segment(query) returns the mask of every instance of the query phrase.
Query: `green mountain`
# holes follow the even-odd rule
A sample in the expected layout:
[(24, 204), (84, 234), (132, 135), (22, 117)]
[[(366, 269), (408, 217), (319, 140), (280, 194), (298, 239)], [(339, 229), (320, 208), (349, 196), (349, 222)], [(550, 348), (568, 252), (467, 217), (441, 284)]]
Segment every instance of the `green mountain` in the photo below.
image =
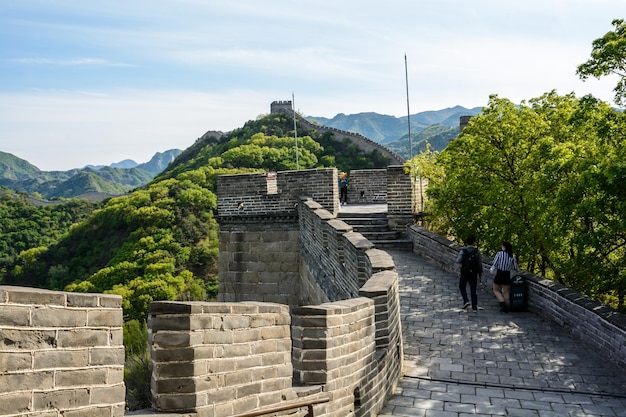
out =
[[(339, 114), (331, 119), (322, 117), (308, 116), (306, 120), (326, 126), (361, 134), (366, 137), (386, 146), (405, 158), (410, 158), (410, 144), (408, 138), (408, 116), (398, 117), (373, 113), (360, 113), (351, 115)], [(481, 108), (477, 107), (469, 109), (461, 106), (457, 106), (440, 110), (419, 112), (410, 116), (412, 141), (414, 154), (425, 147), (427, 142), (436, 150), (442, 150), (450, 140), (458, 135), (461, 116), (473, 116), (481, 112)]]
[(28, 178), (41, 172), (38, 168), (24, 160), (17, 157), (9, 153), (1, 152), (0, 150), (0, 181), (3, 180), (14, 181)]
[[(84, 168), (65, 171), (42, 171), (26, 161), (8, 153), (0, 152), (0, 185), (11, 189), (47, 199), (70, 198), (97, 193), (106, 196), (122, 195), (138, 187), (147, 183), (166, 168), (182, 151), (177, 149), (173, 149), (162, 153), (156, 153), (149, 162), (139, 165), (129, 159), (113, 165), (118, 167), (104, 166), (88, 166)], [(121, 168), (125, 166), (129, 168)]]

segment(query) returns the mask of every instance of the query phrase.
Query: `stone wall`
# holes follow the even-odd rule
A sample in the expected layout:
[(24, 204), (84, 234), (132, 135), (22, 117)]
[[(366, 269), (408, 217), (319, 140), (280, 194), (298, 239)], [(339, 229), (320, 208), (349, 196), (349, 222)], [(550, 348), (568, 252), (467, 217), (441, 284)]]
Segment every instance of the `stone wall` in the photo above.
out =
[(217, 417), (228, 416), (296, 398), (297, 394), (292, 388), (290, 319), (289, 306), (266, 303), (228, 303), (172, 302), (163, 301), (151, 303), (149, 324), (153, 363), (152, 385), (154, 408), (160, 411), (177, 412), (192, 412), (201, 417)]
[[(405, 163), (405, 159), (393, 151), (378, 143), (358, 133), (350, 132), (334, 128), (311, 123), (296, 112), (295, 117), (301, 125), (308, 129), (315, 130), (319, 132), (331, 132), (334, 136), (335, 140), (340, 141), (348, 140), (353, 143), (361, 150), (368, 153), (372, 152), (376, 152), (387, 158), (389, 165), (401, 164)], [(271, 103), (270, 109), (272, 113), (282, 113), (286, 114), (290, 117), (294, 117), (294, 113), (291, 105), (291, 101), (280, 101)]]
[[(333, 213), (339, 210), (337, 175), (337, 169), (316, 169), (312, 170), (288, 171), (266, 174), (248, 174), (219, 176), (217, 183), (218, 205), (218, 220), (220, 224), (219, 253), (219, 301), (261, 301), (282, 303), (292, 305), (322, 301), (320, 290), (309, 282), (300, 279), (300, 236), (298, 214), (301, 197), (313, 198)], [(268, 194), (268, 182), (272, 184)]]
[(404, 232), (409, 225), (413, 224), (414, 207), (415, 199), (415, 184), (413, 179), (404, 172), (404, 166), (389, 166), (387, 170), (387, 217), (389, 229)]
[(109, 417), (123, 416), (125, 407), (125, 388), (123, 380), (124, 360), (121, 296), (111, 295), (57, 292), (38, 289), (6, 286), (0, 286), (0, 415), (37, 417), (84, 416)]
[(337, 169), (275, 173), (276, 188), (268, 193), (268, 175), (262, 174), (218, 177), (218, 220), (220, 224), (220, 299), (246, 302), (190, 303), (158, 302), (151, 305), (149, 327), (154, 365), (152, 386), (156, 410), (192, 412), (204, 416), (223, 416), (278, 404), (298, 396), (310, 399), (322, 392), (330, 397), (330, 402), (313, 405), (317, 417), (376, 416), (396, 389), (402, 366), (402, 337), (398, 290), (398, 277), (392, 258), (336, 217), (338, 209)]
[[(528, 272), (519, 273), (526, 278), (528, 299), (528, 310), (554, 321), (580, 340), (606, 356), (607, 360), (613, 361), (626, 370), (626, 316), (617, 312), (606, 306), (560, 284)], [(414, 252), (432, 259), (445, 270), (458, 272), (459, 266), (454, 262), (461, 247), (455, 243), (435, 234), (429, 232), (417, 226), (411, 226), (408, 232), (413, 241)], [(491, 278), (488, 272), (492, 259), (484, 256), (484, 270), (488, 273), (483, 274), (481, 285), (486, 288), (491, 288)]]
[(387, 202), (387, 169), (363, 169), (361, 170), (350, 170), (349, 175), (348, 202), (351, 204), (381, 204)]

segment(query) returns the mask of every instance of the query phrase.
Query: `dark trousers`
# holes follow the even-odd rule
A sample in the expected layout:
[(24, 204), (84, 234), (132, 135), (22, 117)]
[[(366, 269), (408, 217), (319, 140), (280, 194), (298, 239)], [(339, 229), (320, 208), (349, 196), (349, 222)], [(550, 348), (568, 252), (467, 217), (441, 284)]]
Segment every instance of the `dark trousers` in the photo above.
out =
[(346, 202), (347, 204), (347, 187), (340, 187), (340, 202)]
[(467, 285), (469, 282), (470, 288), (471, 304), (473, 309), (477, 309), (477, 292), (478, 274), (465, 273), (461, 272), (459, 287), (464, 303), (470, 302), (467, 293)]

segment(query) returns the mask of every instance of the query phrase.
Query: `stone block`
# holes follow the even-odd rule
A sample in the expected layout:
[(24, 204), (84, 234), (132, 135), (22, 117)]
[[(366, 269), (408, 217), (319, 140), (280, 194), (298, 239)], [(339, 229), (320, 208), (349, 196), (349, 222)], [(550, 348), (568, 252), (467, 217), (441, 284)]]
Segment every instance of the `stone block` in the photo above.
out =
[(37, 370), (59, 368), (74, 368), (87, 367), (89, 364), (89, 352), (86, 350), (77, 350), (54, 350), (34, 351), (33, 368)]
[(39, 305), (47, 305), (66, 306), (66, 293), (33, 288), (21, 287), (7, 287), (3, 287), (6, 291), (7, 301), (14, 304)]
[[(66, 294), (66, 303), (68, 307), (100, 307), (100, 297), (94, 294), (78, 293), (70, 292)], [(120, 298), (121, 300), (121, 296), (114, 296)]]
[(0, 323), (4, 326), (30, 326), (30, 315), (31, 307), (26, 306), (0, 305)]
[(118, 347), (110, 347), (94, 348), (89, 350), (89, 365), (94, 366), (119, 365), (124, 365), (125, 359), (125, 355), (124, 346)]
[(87, 325), (91, 327), (121, 327), (123, 323), (123, 314), (122, 309), (99, 309), (93, 310), (89, 309), (87, 313)]
[(10, 392), (7, 394), (0, 394), (0, 415), (4, 416), (15, 415), (26, 415), (31, 410), (30, 405), (31, 405), (32, 393), (28, 391), (22, 391), (20, 392)]
[(57, 347), (58, 342), (56, 336), (56, 332), (52, 330), (10, 329), (0, 328), (0, 350), (6, 351), (23, 350), (34, 350), (53, 349)]
[(94, 368), (90, 369), (59, 370), (55, 371), (55, 387), (85, 386), (102, 385), (107, 384), (107, 378), (108, 372), (107, 368)]
[(73, 409), (90, 405), (90, 388), (73, 388), (71, 389), (41, 392), (35, 391), (33, 394), (33, 410), (59, 409), (62, 410)]
[[(32, 325), (35, 327), (69, 327), (73, 328), (82, 327), (86, 327), (87, 321), (87, 313), (85, 310), (81, 310), (49, 307), (37, 307), (32, 310)], [(121, 325), (121, 321), (120, 319), (119, 325)]]
[(71, 410), (63, 412), (63, 417), (82, 417), (86, 416), (93, 417), (111, 417), (111, 408), (108, 406), (98, 406), (92, 407), (82, 408), (78, 410)]
[(0, 393), (5, 393), (21, 391), (44, 390), (51, 390), (54, 386), (54, 371), (40, 371), (38, 372), (33, 372), (9, 374), (0, 374)]
[(69, 329), (67, 330), (60, 330), (58, 333), (58, 346), (63, 348), (80, 347), (84, 347), (109, 346), (109, 330), (78, 329)]
[(207, 404), (205, 395), (191, 394), (157, 394), (154, 400), (157, 408), (162, 411), (190, 411), (200, 407), (206, 406)]
[(33, 369), (32, 357), (30, 352), (2, 352), (0, 355), (0, 370), (4, 372), (27, 371)]

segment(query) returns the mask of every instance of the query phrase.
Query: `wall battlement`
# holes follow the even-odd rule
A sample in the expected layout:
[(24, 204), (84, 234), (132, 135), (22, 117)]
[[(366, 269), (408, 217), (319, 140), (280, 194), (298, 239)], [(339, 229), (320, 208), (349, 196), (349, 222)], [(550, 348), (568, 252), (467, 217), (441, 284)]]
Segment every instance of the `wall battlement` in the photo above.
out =
[[(219, 299), (225, 307), (241, 304), (242, 308), (251, 303), (258, 306), (289, 305), (291, 357), (280, 365), (292, 370), (291, 386), (282, 388), (279, 396), (290, 399), (295, 395), (315, 395), (321, 391), (330, 395), (330, 402), (313, 406), (317, 417), (376, 416), (396, 388), (402, 365), (401, 331), (397, 272), (390, 256), (336, 217), (339, 207), (336, 168), (260, 174), (222, 176), (218, 178), (218, 220), (220, 224)], [(160, 405), (164, 411), (201, 411), (208, 414), (233, 407), (239, 412), (260, 407), (252, 379), (233, 377), (222, 385), (211, 387), (207, 392), (208, 403), (195, 397), (188, 400), (172, 398)], [(238, 334), (253, 343), (245, 349), (253, 357), (265, 349), (260, 343), (268, 329), (256, 333), (251, 324)], [(232, 393), (252, 393), (240, 401), (218, 396), (214, 390), (226, 390)], [(224, 357), (208, 367), (221, 370), (222, 361), (232, 362), (232, 357)], [(207, 319), (211, 324), (224, 321), (214, 315)], [(184, 374), (182, 381), (193, 380), (198, 375)], [(390, 169), (392, 173), (406, 176), (401, 169)], [(180, 317), (171, 323), (188, 322), (186, 318)], [(215, 337), (223, 341), (224, 333), (217, 333)], [(169, 312), (157, 310), (155, 317)], [(188, 308), (176, 305), (174, 310)], [(178, 387), (184, 382), (171, 382)], [(268, 188), (268, 181), (277, 186)], [(170, 303), (159, 308), (173, 307)], [(392, 179), (383, 184), (398, 182)], [(163, 394), (175, 396), (172, 391)], [(244, 327), (248, 321), (242, 317)]]
[(124, 415), (125, 405), (125, 386), (123, 381), (124, 361), (124, 350), (122, 338), (122, 321), (121, 296), (97, 294), (69, 293), (0, 285), (0, 416), (54, 416), (85, 415), (115, 417)]
[[(382, 145), (358, 133), (350, 132), (330, 127), (313, 124), (295, 112), (295, 116), (301, 125), (305, 126), (309, 129), (324, 132), (331, 132), (339, 141), (347, 139), (353, 142), (357, 147), (365, 152), (378, 152), (387, 158), (389, 162), (388, 165), (400, 165), (404, 163), (405, 159), (393, 151)], [(271, 114), (283, 113), (293, 117), (294, 113), (291, 101), (273, 101), (270, 106)]]

